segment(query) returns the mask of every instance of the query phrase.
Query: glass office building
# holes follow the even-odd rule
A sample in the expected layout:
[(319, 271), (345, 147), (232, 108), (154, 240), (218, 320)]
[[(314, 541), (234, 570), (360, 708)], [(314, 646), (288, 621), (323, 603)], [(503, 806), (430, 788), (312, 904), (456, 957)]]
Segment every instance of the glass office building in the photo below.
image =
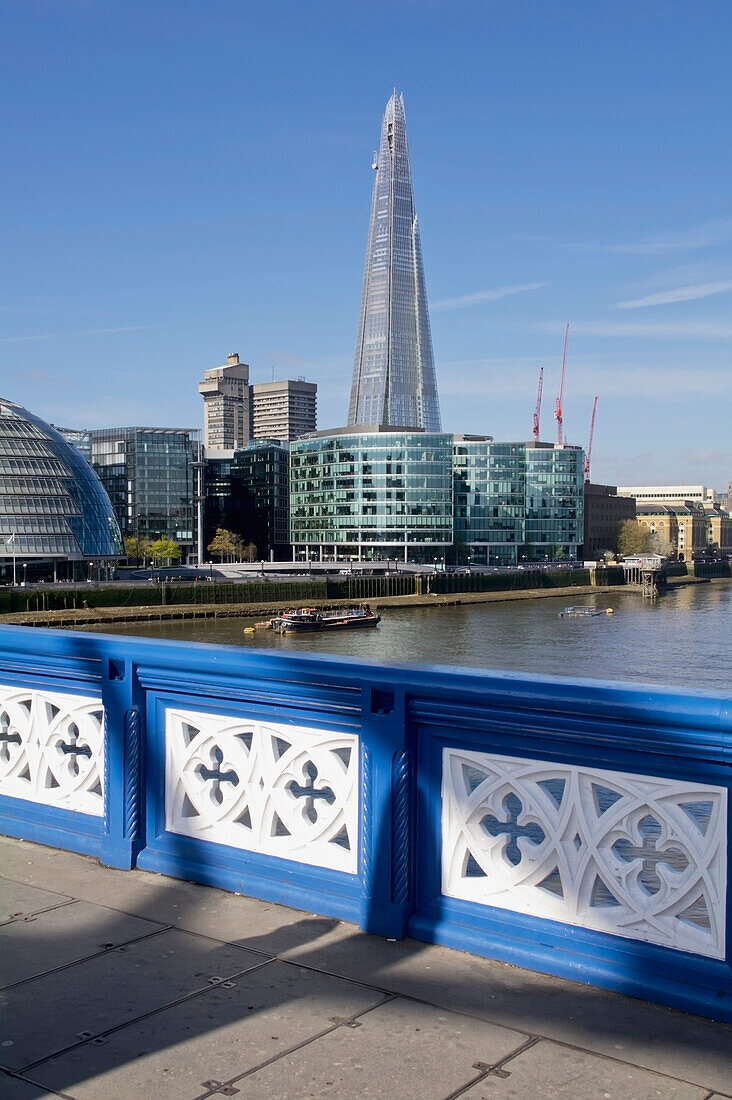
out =
[(441, 423), (417, 216), (415, 212), (403, 100), (395, 91), (387, 104), (382, 125), (379, 152), (374, 165), (375, 175), (354, 368), (347, 425), (367, 425), (441, 432)]
[(289, 446), (278, 440), (260, 440), (249, 444), (246, 448), (236, 451), (231, 469), (232, 497), (234, 511), (238, 520), (237, 530), (241, 533), (245, 543), (255, 545), (258, 559), (283, 560), (290, 553), (289, 510)]
[(208, 554), (207, 547), (215, 536), (217, 529), (221, 528), (237, 534), (242, 534), (239, 528), (233, 500), (231, 471), (233, 462), (233, 452), (228, 452), (222, 457), (212, 457), (216, 452), (206, 453), (203, 471), (203, 553)]
[(398, 432), (372, 427), (356, 432), (343, 429), (321, 433), (290, 444), (290, 529), (294, 560), (314, 559), (340, 561), (392, 558), (423, 563), (443, 562), (453, 539), (452, 436), (444, 433)]
[[(100, 481), (80, 451), (66, 440), (60, 432), (16, 403), (0, 400), (0, 555), (3, 559), (3, 577), (10, 577), (15, 558), (17, 579), (25, 579), (28, 565), (88, 560), (113, 560), (123, 555), (120, 530), (108, 497)], [(26, 564), (21, 578), (18, 563)]]
[(456, 436), (445, 433), (394, 432), (374, 427), (352, 432), (347, 428), (315, 434), (290, 445), (290, 530), (294, 560), (352, 561), (397, 558), (406, 562), (445, 565), (519, 565), (526, 561), (569, 560), (576, 558), (583, 535), (584, 454), (581, 448), (538, 443), (495, 443), (490, 437)]
[(147, 539), (152, 542), (162, 537), (172, 539), (180, 546), (182, 563), (194, 558), (194, 481), (192, 465), (195, 459), (196, 446), (192, 431), (182, 429), (127, 427), (123, 428), (96, 429), (89, 432), (91, 463), (108, 494), (124, 535)]
[(584, 451), (579, 447), (538, 444), (526, 444), (526, 504), (525, 555), (539, 561), (542, 555), (550, 559), (575, 558), (584, 537)]
[(455, 504), (455, 557), (461, 564), (492, 565), (517, 565), (525, 561), (566, 560), (575, 559), (583, 537), (584, 457), (581, 447), (557, 447), (548, 443), (497, 443), (488, 438), (456, 436), (454, 446)]

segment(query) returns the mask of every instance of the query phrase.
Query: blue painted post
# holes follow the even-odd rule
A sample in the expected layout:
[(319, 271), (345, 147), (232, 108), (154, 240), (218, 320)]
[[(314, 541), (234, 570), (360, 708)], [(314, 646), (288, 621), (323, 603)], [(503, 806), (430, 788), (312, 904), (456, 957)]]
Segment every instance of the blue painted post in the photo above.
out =
[(105, 711), (105, 768), (104, 785), (105, 831), (100, 854), (101, 863), (126, 870), (132, 868), (144, 843), (143, 816), (144, 800), (143, 785), (144, 764), (143, 755), (143, 693), (136, 679), (135, 666), (129, 654), (112, 658), (106, 648), (102, 658), (102, 699)]
[(405, 742), (405, 694), (402, 684), (370, 684), (363, 688), (362, 729), (362, 863), (363, 901), (359, 925), (365, 931), (393, 938), (404, 938), (413, 905), (411, 866), (411, 855), (413, 848), (413, 830), (411, 753)]

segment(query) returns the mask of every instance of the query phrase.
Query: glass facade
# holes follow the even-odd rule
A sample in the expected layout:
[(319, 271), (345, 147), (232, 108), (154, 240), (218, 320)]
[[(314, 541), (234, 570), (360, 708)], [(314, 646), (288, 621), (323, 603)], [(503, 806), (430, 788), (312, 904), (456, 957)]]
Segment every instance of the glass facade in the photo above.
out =
[(456, 437), (454, 451), (455, 493), (455, 537), (456, 553), (461, 561), (482, 565), (507, 565), (530, 561), (575, 559), (583, 538), (584, 455), (581, 448), (538, 443), (496, 443), (491, 440)]
[(207, 454), (203, 474), (203, 490), (204, 494), (203, 509), (203, 525), (204, 529), (203, 546), (204, 553), (215, 536), (217, 528), (229, 530), (237, 534), (242, 534), (238, 522), (240, 517), (235, 514), (232, 490), (231, 470), (234, 457), (212, 457)]
[(543, 554), (551, 559), (575, 558), (584, 536), (584, 452), (580, 447), (537, 445), (526, 445), (526, 506), (525, 551), (527, 559), (532, 554), (535, 559)]
[(192, 464), (195, 459), (192, 432), (179, 429), (130, 427), (90, 430), (90, 461), (108, 494), (124, 535), (156, 541), (160, 536), (172, 539), (182, 548), (182, 562), (194, 551), (194, 482)]
[(67, 441), (59, 431), (16, 404), (0, 400), (0, 554), (5, 558), (21, 556), (25, 558), (79, 560), (85, 558), (114, 558), (122, 556), (123, 550), (119, 527), (109, 500), (100, 481), (80, 451)]
[(235, 453), (231, 469), (232, 495), (235, 513), (239, 520), (237, 529), (247, 543), (255, 543), (258, 558), (268, 558), (273, 551), (275, 559), (281, 560), (289, 553), (289, 446), (277, 441), (261, 441)]
[(351, 432), (346, 428), (292, 443), (290, 454), (290, 529), (294, 558), (344, 561), (398, 557), (406, 561), (429, 564), (520, 565), (523, 561), (570, 560), (576, 558), (583, 531), (584, 456), (581, 448), (537, 443), (496, 443), (489, 438), (453, 436), (445, 433)]
[(346, 429), (290, 444), (290, 529), (294, 555), (299, 558), (316, 556), (328, 560), (374, 559), (392, 556), (422, 563), (444, 558), (445, 550), (452, 542), (452, 436), (440, 433), (374, 432), (350, 433)]
[(388, 103), (382, 125), (373, 194), (354, 369), (348, 416), (348, 425), (373, 425), (441, 432), (441, 424), (417, 217), (415, 213), (403, 99), (394, 92)]

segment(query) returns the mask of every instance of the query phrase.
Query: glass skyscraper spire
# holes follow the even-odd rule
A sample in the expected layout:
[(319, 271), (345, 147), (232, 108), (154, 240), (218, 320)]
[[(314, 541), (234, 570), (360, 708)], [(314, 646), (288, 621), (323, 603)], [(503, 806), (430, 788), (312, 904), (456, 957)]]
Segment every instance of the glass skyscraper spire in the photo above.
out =
[(378, 155), (374, 165), (376, 170), (353, 376), (347, 424), (390, 426), (441, 432), (441, 423), (418, 226), (414, 206), (403, 97), (394, 92), (386, 106)]

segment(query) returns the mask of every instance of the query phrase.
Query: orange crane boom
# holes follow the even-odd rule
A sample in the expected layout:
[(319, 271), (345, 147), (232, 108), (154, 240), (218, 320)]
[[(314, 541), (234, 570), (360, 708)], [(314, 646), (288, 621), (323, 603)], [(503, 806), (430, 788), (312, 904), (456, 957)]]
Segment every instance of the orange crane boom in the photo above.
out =
[(585, 481), (590, 481), (590, 466), (596, 416), (598, 401), (598, 397), (595, 395), (592, 413), (588, 445), (584, 465), (584, 473)]
[(562, 368), (559, 393), (555, 403), (555, 418), (557, 421), (557, 444), (561, 446), (564, 442), (563, 435), (563, 399), (568, 350), (569, 334), (570, 327), (567, 323), (565, 334)]
[(542, 365), (539, 374), (538, 391), (536, 407), (533, 417), (533, 436), (535, 441), (539, 441), (540, 427), (540, 416), (543, 388), (543, 379), (544, 369)]

